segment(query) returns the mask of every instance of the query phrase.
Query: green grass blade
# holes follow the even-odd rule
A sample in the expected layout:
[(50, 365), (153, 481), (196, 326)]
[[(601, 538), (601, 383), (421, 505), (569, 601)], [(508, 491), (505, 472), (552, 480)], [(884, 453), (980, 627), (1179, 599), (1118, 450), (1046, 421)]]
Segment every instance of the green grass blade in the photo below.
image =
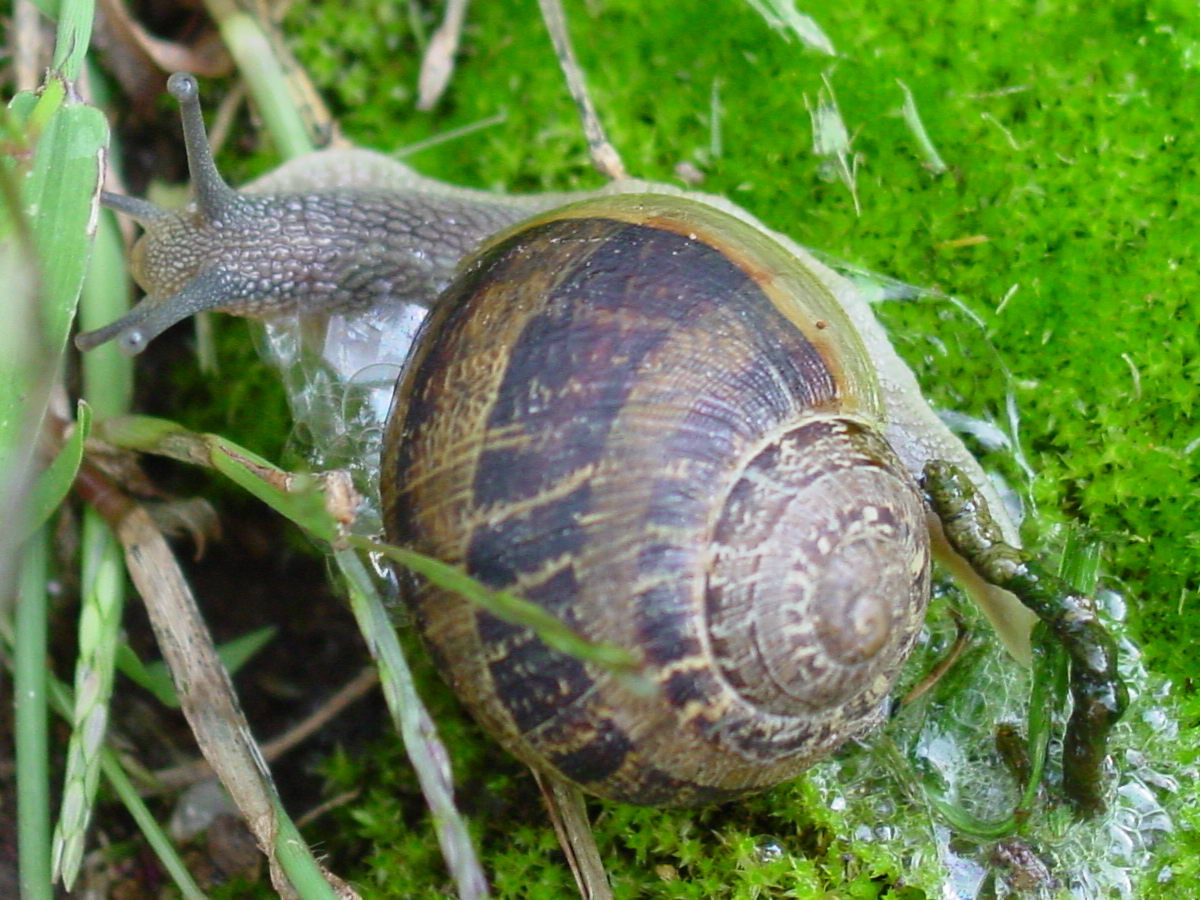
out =
[(108, 143), (108, 125), (101, 112), (87, 105), (63, 105), (56, 110), (38, 141), (32, 173), (26, 184), (25, 204), (30, 213), (31, 232), (41, 268), (44, 300), (42, 310), (44, 344), (58, 357), (64, 348), (89, 257), (97, 219), (97, 201), (101, 177), (101, 156)]
[(938, 175), (948, 172), (948, 167), (938, 152), (929, 135), (921, 118), (911, 89), (902, 80), (896, 79), (897, 83), (901, 90), (904, 98), (901, 110), (902, 117), (914, 139), (924, 163), (931, 173)]
[(221, 473), (289, 519), (325, 541), (333, 542), (337, 536), (337, 525), (325, 504), (325, 495), (317, 478), (303, 473), (291, 475), (229, 441), (209, 434), (212, 465)]
[[(4, 113), (4, 126), (14, 151), (12, 156), (0, 156), (0, 279), (5, 286), (5, 324), (0, 330), (0, 515), (8, 522), (22, 522), (27, 487), (31, 474), (35, 432), (42, 413), (51, 373), (42, 354), (38, 311), (41, 294), (41, 284), (29, 219), (20, 190), (29, 176), (25, 162), (36, 140), (28, 123), (37, 99), (30, 92), (16, 96)], [(8, 566), (20, 544), (19, 535), (30, 530), (17, 528), (10, 534), (0, 535), (0, 581), (8, 582)]]
[(87, 404), (81, 401), (78, 406), (76, 427), (51, 464), (39, 474), (33, 484), (28, 502), (23, 534), (27, 538), (45, 523), (59, 506), (71, 488), (82, 458), (84, 443), (90, 430), (91, 411)]
[(39, 533), (26, 543), (17, 594), (16, 633), (13, 650), (15, 673), (14, 677), (19, 861), (21, 890), (24, 900), (50, 900), (52, 896), (49, 836), (49, 761), (47, 727), (47, 574), (48, 556), (46, 535)]
[[(116, 667), (128, 678), (155, 696), (158, 701), (168, 708), (178, 708), (180, 704), (167, 666), (161, 661), (145, 664), (127, 644), (123, 643), (117, 648)], [(218, 657), (232, 676), (276, 635), (277, 629), (271, 625), (253, 631), (220, 645), (217, 649)]]
[[(125, 247), (114, 217), (110, 211), (101, 210), (91, 261), (85, 279), (79, 305), (79, 330), (92, 330), (121, 317), (128, 308), (131, 294), (130, 282), (125, 263)], [(130, 358), (122, 354), (113, 341), (81, 356), (83, 395), (91, 405), (97, 418), (104, 419), (127, 413), (131, 405), (133, 390), (133, 366)]]
[(352, 610), (380, 672), (381, 686), (395, 726), (402, 739), (435, 822), (439, 843), (461, 898), (487, 897), (487, 885), (466, 825), (454, 802), (452, 781), (446, 761), (450, 758), (437, 733), (436, 726), (420, 699), (390, 618), (360, 557), (351, 550), (341, 550), (334, 555), (346, 580)]
[(119, 764), (115, 753), (105, 746), (101, 754), (101, 767), (107, 780), (128, 811), (185, 900), (205, 900), (206, 896), (196, 883), (170, 840), (139, 795), (136, 789)]
[(2, 221), (0, 271), (9, 293), (5, 325), (0, 336), (0, 472), (7, 481), (0, 486), (1, 515), (18, 509), (36, 441), (30, 437), (40, 430), (50, 391), (67, 338), (94, 234), (102, 155), (108, 139), (107, 123), (97, 109), (70, 102), (70, 87), (53, 73), (39, 99), (26, 94), (13, 99), (9, 112), (10, 129), (20, 132), (20, 142), (32, 149), (32, 163), (26, 168), (26, 156), (2, 160), (4, 213)]
[(58, 24), (52, 68), (60, 72), (69, 81), (74, 81), (79, 75), (89, 44), (94, 12), (94, 0), (60, 0), (58, 11)]
[(303, 120), (295, 106), (285, 72), (264, 30), (256, 20), (231, 0), (206, 0), (206, 4), (247, 85), (267, 129), (285, 160), (313, 151), (314, 147)]
[(349, 539), (351, 544), (363, 550), (382, 554), (414, 571), (440, 587), (454, 592), (507, 622), (530, 628), (551, 648), (584, 661), (592, 663), (632, 679), (632, 684), (644, 694), (654, 689), (649, 683), (642, 683), (639, 659), (630, 651), (611, 645), (591, 641), (582, 637), (557, 618), (539, 606), (512, 593), (490, 589), (459, 569), (420, 553), (352, 535)]
[(218, 655), (226, 669), (232, 674), (236, 674), (247, 662), (273, 639), (279, 629), (273, 626), (267, 626), (255, 630), (220, 645), (217, 650)]
[(162, 663), (145, 664), (128, 644), (122, 642), (118, 647), (115, 659), (116, 668), (127, 678), (154, 696), (157, 701), (167, 708), (179, 709), (179, 701), (167, 669)]

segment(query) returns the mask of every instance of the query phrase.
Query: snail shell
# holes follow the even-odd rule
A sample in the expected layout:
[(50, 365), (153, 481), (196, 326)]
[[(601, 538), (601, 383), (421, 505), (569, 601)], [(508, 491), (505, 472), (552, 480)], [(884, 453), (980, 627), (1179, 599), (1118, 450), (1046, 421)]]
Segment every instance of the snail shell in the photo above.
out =
[(874, 723), (922, 621), (929, 590), (929, 544), (925, 509), (914, 481), (880, 433), (879, 394), (862, 345), (829, 291), (781, 246), (736, 218), (682, 197), (625, 195), (590, 200), (544, 215), (491, 242), (447, 289), (427, 323), (396, 393), (382, 467), (388, 539), (459, 566), (492, 588), (514, 590), (591, 639), (630, 649), (640, 657), (658, 690), (645, 697), (614, 674), (551, 649), (525, 627), (510, 624), (437, 587), (413, 584), (410, 594), (420, 628), (453, 688), (489, 731), (525, 762), (611, 799), (652, 805), (699, 805), (723, 800), (785, 780)]

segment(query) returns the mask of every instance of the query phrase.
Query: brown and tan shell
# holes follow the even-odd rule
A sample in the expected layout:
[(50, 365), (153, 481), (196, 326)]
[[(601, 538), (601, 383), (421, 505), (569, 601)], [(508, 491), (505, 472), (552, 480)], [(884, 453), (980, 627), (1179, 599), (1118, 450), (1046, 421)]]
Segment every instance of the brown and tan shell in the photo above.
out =
[(445, 590), (415, 585), (409, 597), (419, 626), (450, 684), (482, 724), (519, 758), (604, 797), (641, 804), (701, 806), (786, 780), (874, 723), (920, 627), (929, 591), (929, 540), (923, 503), (911, 476), (883, 438), (878, 391), (865, 351), (839, 304), (798, 259), (755, 228), (708, 206), (676, 196), (630, 195), (596, 198), (555, 211), (495, 239), (465, 267), (431, 314), (398, 389), (385, 447), (383, 490), (389, 539), (459, 566), (494, 589), (514, 589), (589, 638), (631, 649), (657, 688), (646, 697), (612, 674), (549, 648), (529, 630), (499, 620)]

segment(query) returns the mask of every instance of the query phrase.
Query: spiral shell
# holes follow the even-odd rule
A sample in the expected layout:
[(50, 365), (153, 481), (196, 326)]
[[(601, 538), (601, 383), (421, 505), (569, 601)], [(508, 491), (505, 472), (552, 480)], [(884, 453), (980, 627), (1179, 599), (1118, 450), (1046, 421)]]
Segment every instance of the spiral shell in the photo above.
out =
[(698, 202), (653, 194), (591, 199), (543, 216), (496, 238), (467, 265), (431, 314), (397, 392), (385, 447), (383, 489), (388, 539), (460, 566), (492, 588), (514, 590), (587, 637), (628, 648), (640, 657), (657, 690), (646, 697), (612, 674), (547, 647), (537, 636), (428, 585), (414, 585), (409, 595), (419, 626), (450, 684), (485, 727), (522, 760), (608, 798), (651, 805), (701, 805), (784, 781), (873, 723), (921, 624), (929, 588), (929, 550), (924, 508), (915, 484), (879, 432), (877, 389), (864, 351), (836, 302), (798, 260), (756, 229)]

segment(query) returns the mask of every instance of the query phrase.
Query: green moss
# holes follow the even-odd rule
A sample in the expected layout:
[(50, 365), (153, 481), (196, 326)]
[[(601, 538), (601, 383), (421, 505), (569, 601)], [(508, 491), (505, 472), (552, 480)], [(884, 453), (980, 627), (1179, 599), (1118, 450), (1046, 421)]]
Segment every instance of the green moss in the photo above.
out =
[[(1011, 391), (1024, 453), (1036, 476), (1026, 483), (1011, 454), (988, 458), (1037, 506), (1028, 532), (1051, 537), (1056, 522), (1079, 522), (1105, 538), (1108, 578), (1129, 600), (1131, 628), (1151, 667), (1173, 679), (1188, 704), (1185, 723), (1200, 718), (1191, 686), (1199, 637), (1197, 547), (1200, 543), (1199, 279), (1195, 257), (1200, 169), (1192, 140), (1200, 35), (1193, 3), (1176, 0), (1082, 6), (1070, 2), (840, 3), (813, 11), (844, 57), (834, 62), (781, 40), (745, 4), (610, 2), (572, 4), (568, 12), (598, 107), (632, 174), (672, 182), (677, 163), (692, 162), (706, 173), (703, 189), (729, 196), (776, 228), (839, 259), (959, 297), (985, 317), (983, 334), (943, 301), (891, 305), (882, 311), (936, 403), (1002, 422)], [(409, 158), (420, 170), (451, 182), (517, 191), (597, 185), (543, 28), (526, 2), (473, 5), (458, 71), (444, 104), (431, 116), (411, 111), (416, 59), (400, 5), (348, 0), (337, 4), (296, 4), (286, 30), (352, 140), (389, 151), (502, 112), (506, 121)], [(692, 814), (603, 806), (596, 828), (619, 897), (921, 897), (934, 863), (902, 865), (903, 850), (848, 836), (803, 779), (756, 800)], [(467, 784), (487, 863), (501, 897), (564, 897), (570, 882), (525, 779), (444, 701), (440, 720)], [(358, 835), (375, 848), (364, 862), (372, 896), (414, 896), (446, 878), (403, 761), (383, 749), (360, 770), (343, 759), (336, 781), (374, 785), (348, 815)], [(814, 98), (827, 71), (855, 142), (861, 216), (844, 185), (826, 180), (813, 155), (805, 97)], [(1150, 871), (1145, 896), (1185, 896), (1198, 882), (1200, 804), (1191, 778), (1173, 809), (1181, 833)], [(898, 112), (902, 99), (896, 77), (912, 88), (928, 132), (951, 171), (936, 177), (926, 170)], [(720, 97), (720, 153), (714, 156), (713, 91)], [(1162, 865), (1171, 865), (1174, 881), (1153, 885)]]

